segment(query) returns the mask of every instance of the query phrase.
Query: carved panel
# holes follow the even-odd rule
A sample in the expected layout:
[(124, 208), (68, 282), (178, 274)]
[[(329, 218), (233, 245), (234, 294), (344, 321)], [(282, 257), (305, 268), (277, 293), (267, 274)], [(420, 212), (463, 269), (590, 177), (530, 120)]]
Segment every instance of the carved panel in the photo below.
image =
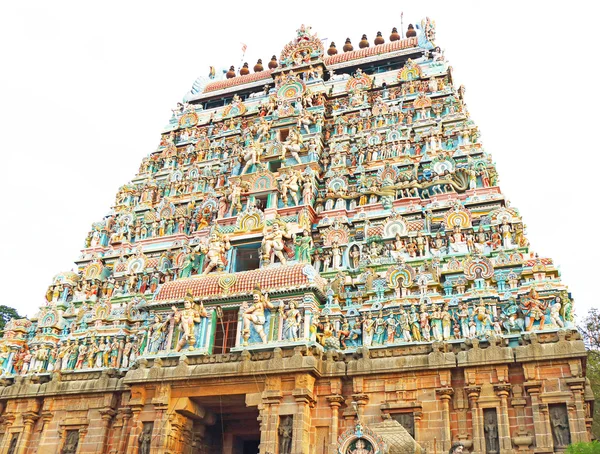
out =
[(498, 424), (497, 417), (497, 413), (495, 408), (489, 408), (483, 410), (484, 416), (484, 427), (485, 441), (486, 453), (491, 454), (495, 454), (499, 452)]
[(552, 404), (548, 406), (549, 408), (549, 414), (550, 422), (554, 444), (555, 447), (567, 447), (571, 442), (571, 437), (569, 425), (568, 414), (566, 404)]

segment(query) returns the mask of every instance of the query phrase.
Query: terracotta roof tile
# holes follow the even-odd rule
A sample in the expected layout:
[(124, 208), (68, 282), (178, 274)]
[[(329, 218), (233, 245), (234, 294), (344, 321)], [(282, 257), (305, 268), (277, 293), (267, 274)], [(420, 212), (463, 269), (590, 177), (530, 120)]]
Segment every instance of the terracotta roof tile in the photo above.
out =
[[(532, 267), (536, 265), (537, 261), (537, 259), (530, 259), (532, 260), (527, 260), (524, 264), (524, 266), (528, 267)], [(551, 265), (553, 264), (553, 260), (550, 258), (541, 258), (540, 260), (543, 265)]]
[(161, 288), (154, 301), (161, 301), (183, 299), (189, 289), (195, 297), (202, 298), (236, 294), (250, 294), (257, 283), (263, 291), (281, 290), (287, 287), (310, 287), (322, 290), (325, 284), (325, 280), (316, 274), (312, 283), (303, 271), (307, 264), (295, 264), (295, 265), (266, 268), (230, 274), (212, 274), (181, 279), (165, 283)]
[[(324, 57), (323, 60), (326, 65), (331, 65), (376, 55), (388, 53), (412, 47), (417, 47), (417, 38), (408, 38), (371, 47)], [(270, 79), (272, 69), (267, 70), (242, 76), (237, 76), (233, 78), (212, 82), (205, 86), (203, 93), (207, 93), (225, 89), (265, 79)]]
[(407, 39), (400, 40), (349, 52), (341, 53), (331, 56), (326, 56), (323, 60), (326, 65), (332, 65), (344, 62), (392, 52), (417, 46), (417, 38), (409, 38)]
[(204, 93), (220, 90), (257, 81), (264, 79), (271, 79), (270, 75), (273, 70), (269, 69), (267, 70), (242, 76), (237, 76), (233, 78), (212, 82), (207, 84), (203, 92)]

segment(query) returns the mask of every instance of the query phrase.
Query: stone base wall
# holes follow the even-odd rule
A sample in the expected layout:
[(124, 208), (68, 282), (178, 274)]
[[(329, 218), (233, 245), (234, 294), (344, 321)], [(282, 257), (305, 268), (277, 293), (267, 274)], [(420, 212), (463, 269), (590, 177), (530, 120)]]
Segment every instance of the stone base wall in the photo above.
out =
[[(426, 453), (448, 452), (453, 442), (462, 441), (470, 453), (561, 452), (561, 443), (588, 441), (592, 396), (583, 374), (586, 357), (583, 345), (575, 334), (536, 339), (512, 349), (499, 342), (454, 346), (436, 344), (410, 349), (361, 350), (345, 355), (309, 348), (220, 356), (140, 362), (139, 367), (125, 374), (118, 371), (75, 373), (43, 377), (27, 376), (5, 381), (0, 389), (1, 419), (0, 454), (75, 452), (79, 454), (96, 453), (170, 453), (239, 452), (243, 443), (256, 434), (261, 454), (295, 454), (299, 453), (332, 454), (338, 451), (338, 437), (359, 422), (367, 428), (391, 419), (399, 421)], [(287, 445), (280, 443), (288, 423), (292, 441)], [(562, 421), (568, 427), (556, 432)], [(249, 418), (236, 425), (236, 418)]]

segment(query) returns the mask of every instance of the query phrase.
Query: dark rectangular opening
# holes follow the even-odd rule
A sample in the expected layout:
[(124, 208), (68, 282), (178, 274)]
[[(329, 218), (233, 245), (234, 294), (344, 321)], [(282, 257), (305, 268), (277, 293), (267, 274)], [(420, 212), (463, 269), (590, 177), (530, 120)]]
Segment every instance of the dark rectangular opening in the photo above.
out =
[(235, 346), (236, 330), (238, 319), (238, 310), (225, 310), (223, 314), (222, 318), (218, 318), (217, 321), (214, 340), (213, 351), (214, 354), (219, 354), (228, 353), (231, 348)]
[(282, 161), (280, 160), (269, 161), (269, 170), (272, 172), (276, 172), (280, 169), (282, 165)]
[(259, 250), (260, 244), (256, 243), (257, 244), (252, 244), (240, 246), (236, 247), (234, 254), (234, 272), (248, 271), (251, 270), (258, 269), (260, 265), (260, 257)]
[(289, 135), (289, 129), (285, 128), (283, 128), (278, 130), (279, 137), (279, 141), (282, 142), (283, 142), (286, 140)]
[(407, 431), (414, 439), (415, 434), (414, 431), (414, 412), (406, 412), (404, 413), (399, 413), (391, 414), (392, 419), (398, 421)]
[(255, 197), (255, 205), (258, 209), (263, 210), (266, 208), (268, 208), (267, 204), (268, 200), (268, 195), (262, 195), (264, 196), (259, 196)]
[(243, 443), (242, 454), (256, 454), (259, 452), (259, 448), (260, 440), (256, 439), (252, 439), (254, 440), (244, 440)]

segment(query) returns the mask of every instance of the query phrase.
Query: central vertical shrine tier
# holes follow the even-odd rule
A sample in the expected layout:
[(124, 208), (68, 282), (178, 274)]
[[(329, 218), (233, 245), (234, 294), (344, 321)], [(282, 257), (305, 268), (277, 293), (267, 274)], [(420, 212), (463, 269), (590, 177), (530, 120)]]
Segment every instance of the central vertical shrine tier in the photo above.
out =
[(531, 252), (519, 209), (511, 206), (499, 189), (496, 169), (467, 110), (464, 87), (456, 88), (450, 67), (435, 42), (435, 23), (427, 18), (416, 28), (410, 25), (404, 39), (395, 28), (387, 41), (379, 32), (372, 44), (364, 34), (355, 50), (349, 38), (340, 50), (332, 41), (328, 47), (304, 25), (282, 51), (265, 64), (213, 71), (209, 77), (200, 77), (175, 109), (156, 149), (143, 159), (137, 175), (120, 189), (108, 214), (92, 225), (75, 270), (55, 275), (37, 316), (8, 322), (0, 343), (0, 454), (89, 453), (363, 454), (459, 452), (486, 453), (550, 453), (564, 450), (569, 443), (589, 440), (593, 397), (585, 377), (586, 351), (574, 324), (572, 299), (552, 259)]

